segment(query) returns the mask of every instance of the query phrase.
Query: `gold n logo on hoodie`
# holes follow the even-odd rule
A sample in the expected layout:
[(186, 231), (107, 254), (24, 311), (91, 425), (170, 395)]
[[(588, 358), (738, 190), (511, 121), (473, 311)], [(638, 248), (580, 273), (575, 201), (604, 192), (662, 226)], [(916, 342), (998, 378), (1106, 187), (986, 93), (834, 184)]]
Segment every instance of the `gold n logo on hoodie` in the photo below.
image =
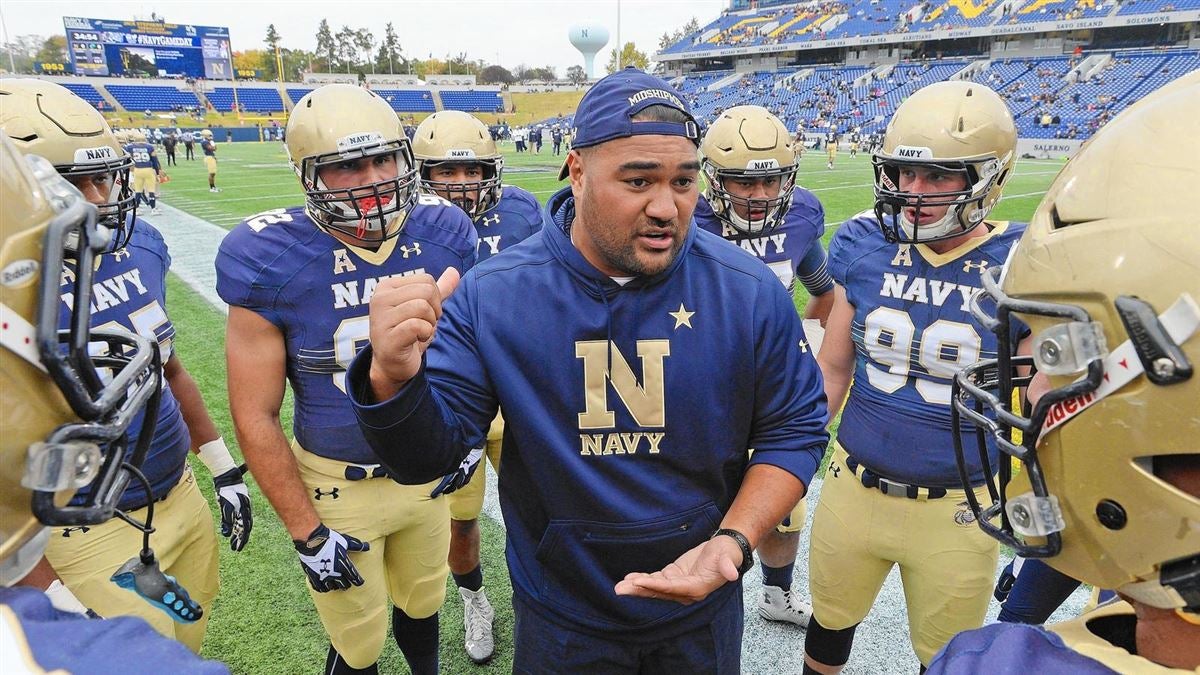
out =
[(611, 344), (611, 360), (608, 351), (610, 343), (604, 340), (576, 341), (576, 357), (583, 360), (585, 399), (585, 410), (578, 415), (579, 429), (607, 429), (615, 427), (615, 416), (609, 405), (606, 383), (610, 382), (637, 425), (644, 428), (665, 427), (664, 359), (670, 355), (670, 345), (667, 339), (637, 341), (637, 354), (642, 366), (643, 382), (639, 384), (629, 364), (615, 344)]

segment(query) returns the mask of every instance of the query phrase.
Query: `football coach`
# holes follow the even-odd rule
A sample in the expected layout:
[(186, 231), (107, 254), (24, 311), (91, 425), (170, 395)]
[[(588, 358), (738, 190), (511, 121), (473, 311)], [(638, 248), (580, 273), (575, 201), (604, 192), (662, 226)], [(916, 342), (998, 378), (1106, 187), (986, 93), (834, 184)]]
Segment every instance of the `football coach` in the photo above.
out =
[(562, 175), (570, 184), (547, 201), (542, 232), (474, 268), (460, 281), (452, 269), (436, 281), (427, 275), (382, 280), (370, 301), (370, 343), (351, 365), (348, 388), (368, 441), (399, 482), (419, 484), (456, 471), (472, 449), (481, 446), (499, 406), (506, 418), (499, 495), (507, 531), (507, 558), (514, 591), (515, 628), (514, 671), (521, 673), (739, 672), (743, 615), (740, 578), (752, 564), (752, 550), (802, 497), (825, 451), (827, 411), (821, 377), (789, 295), (766, 265), (691, 223), (697, 199), (699, 127), (683, 98), (663, 80), (628, 68), (599, 81), (580, 102)]

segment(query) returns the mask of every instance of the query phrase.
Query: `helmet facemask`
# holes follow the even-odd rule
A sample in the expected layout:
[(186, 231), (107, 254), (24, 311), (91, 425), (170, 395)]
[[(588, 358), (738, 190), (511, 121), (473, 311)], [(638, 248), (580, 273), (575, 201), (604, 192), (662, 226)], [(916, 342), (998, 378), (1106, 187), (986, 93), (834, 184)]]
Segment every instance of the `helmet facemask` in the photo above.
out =
[[(927, 243), (956, 237), (970, 231), (985, 219), (999, 196), (999, 192), (1007, 178), (1007, 172), (1003, 168), (1008, 160), (990, 157), (956, 160), (919, 159), (906, 157), (902, 160), (879, 152), (872, 157), (875, 193), (875, 213), (884, 236), (889, 242), (910, 243)], [(900, 188), (900, 174), (905, 166), (964, 176), (966, 184), (963, 190), (929, 193), (916, 193), (904, 191)], [(935, 222), (915, 224), (908, 219), (905, 209), (912, 208), (918, 211), (928, 207), (948, 207), (945, 215)]]
[[(403, 217), (416, 201), (419, 187), (413, 157), (407, 139), (387, 141), (379, 140), (334, 152), (304, 158), (296, 169), (306, 193), (306, 203), (310, 214), (319, 225), (366, 242), (380, 242), (398, 235), (403, 227)], [(329, 188), (319, 177), (323, 168), (361, 159), (371, 160), (391, 156), (398, 171), (395, 177), (347, 188)]]
[[(717, 217), (743, 235), (761, 235), (771, 232), (783, 223), (792, 202), (798, 168), (795, 164), (759, 170), (721, 168), (707, 158), (703, 163), (707, 186), (706, 195)], [(725, 181), (742, 181), (765, 180), (777, 177), (780, 187), (776, 197), (762, 198), (740, 197), (725, 188)], [(745, 218), (739, 214), (739, 210), (747, 212)]]
[[(492, 159), (474, 159), (469, 162), (451, 159), (442, 161), (422, 160), (418, 162), (421, 186), (425, 192), (444, 198), (459, 207), (473, 220), (497, 206), (501, 197), (502, 185), (503, 159), (499, 157)], [(441, 165), (478, 166), (483, 176), (479, 181), (465, 182), (455, 182), (437, 181), (432, 178), (433, 172)]]
[[(983, 290), (971, 300), (971, 311), (977, 322), (997, 334), (998, 356), (964, 368), (954, 379), (951, 414), (955, 427), (963, 420), (974, 429), (974, 446), (960, 434), (953, 434), (960, 479), (967, 480), (967, 452), (977, 452), (984, 465), (989, 504), (980, 504), (971, 490), (965, 494), (977, 521), (984, 530), (1023, 557), (1051, 558), (1063, 552), (1062, 532), (1069, 532), (1065, 498), (1054, 493), (1038, 455), (1046, 434), (1066, 424), (1083, 411), (1144, 375), (1150, 381), (1136, 386), (1162, 387), (1180, 383), (1193, 376), (1194, 368), (1180, 346), (1195, 331), (1200, 312), (1195, 300), (1185, 292), (1169, 308), (1155, 307), (1135, 296), (1118, 296), (1113, 304), (1129, 335), (1138, 337), (1109, 350), (1102, 325), (1087, 309), (1078, 305), (1012, 298), (1001, 289), (1004, 270), (998, 267), (983, 274)], [(1194, 613), (1200, 609), (1200, 554), (1162, 563), (1158, 579), (1125, 584), (1119, 590), (1134, 598), (1157, 607), (1183, 607)], [(1032, 337), (1032, 356), (1014, 356), (1013, 322), (1024, 320), (1013, 315), (1050, 323)], [(1034, 381), (1034, 374), (1074, 378), (1064, 386), (1050, 387), (1031, 405), (1018, 408), (1019, 390)], [(1101, 526), (1114, 530), (1124, 529), (1127, 516), (1120, 504), (1105, 499), (1092, 506)], [(1000, 460), (995, 468), (988, 465), (988, 444), (1000, 449)], [(1143, 469), (1153, 474), (1154, 447), (1146, 447)], [(1014, 483), (1013, 459), (1020, 463), (1020, 483)], [(1013, 496), (1009, 491), (1027, 483), (1029, 490)], [(994, 312), (982, 306), (984, 300), (995, 304)], [(1077, 446), (1057, 452), (1082, 451)]]
[[(123, 155), (117, 159), (95, 162), (78, 161), (74, 164), (62, 164), (53, 166), (56, 171), (71, 182), (94, 180), (98, 176), (105, 177), (110, 189), (106, 204), (98, 205), (98, 224), (110, 232), (110, 243), (105, 252), (114, 252), (123, 249), (131, 236), (136, 216), (137, 195), (133, 193), (130, 178), (132, 159), (127, 155)], [(82, 149), (76, 152), (77, 160), (90, 151)]]

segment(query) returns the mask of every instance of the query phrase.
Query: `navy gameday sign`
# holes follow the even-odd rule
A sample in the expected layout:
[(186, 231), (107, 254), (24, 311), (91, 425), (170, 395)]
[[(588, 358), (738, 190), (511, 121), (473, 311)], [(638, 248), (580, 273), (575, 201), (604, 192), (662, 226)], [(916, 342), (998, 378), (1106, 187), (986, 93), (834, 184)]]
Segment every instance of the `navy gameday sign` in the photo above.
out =
[(154, 21), (122, 21), (69, 17), (64, 17), (68, 57), (76, 73), (96, 76), (190, 77), (214, 79), (230, 79), (233, 74), (229, 33), (228, 28), (177, 24)]

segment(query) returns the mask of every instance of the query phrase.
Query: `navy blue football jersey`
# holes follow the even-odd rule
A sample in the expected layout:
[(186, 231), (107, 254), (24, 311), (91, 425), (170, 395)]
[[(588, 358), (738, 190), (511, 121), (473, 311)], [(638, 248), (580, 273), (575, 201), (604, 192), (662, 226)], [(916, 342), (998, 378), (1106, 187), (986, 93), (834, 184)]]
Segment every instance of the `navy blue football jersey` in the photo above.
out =
[[(163, 364), (171, 357), (175, 329), (166, 311), (166, 276), (172, 261), (162, 234), (146, 221), (136, 219), (128, 244), (118, 252), (103, 254), (94, 277), (90, 310), (92, 330), (118, 327), (158, 341)], [(142, 470), (151, 484), (155, 498), (163, 496), (176, 484), (184, 468), (190, 445), (190, 437), (178, 403), (164, 378), (157, 421), (152, 443)], [(69, 328), (75, 275), (74, 262), (66, 261), (61, 288), (60, 330)], [(143, 486), (137, 481), (131, 481), (119, 504), (120, 508), (144, 505), (147, 500)], [(132, 450), (142, 426), (145, 413), (138, 413), (128, 431), (128, 449)], [(75, 503), (81, 502), (86, 489), (76, 496)]]
[[(969, 299), (981, 286), (981, 272), (991, 267), (1002, 266), (1025, 225), (1000, 221), (986, 236), (974, 239), (945, 254), (938, 254), (925, 245), (887, 243), (873, 214), (861, 214), (843, 223), (830, 243), (830, 273), (845, 290), (855, 311), (851, 329), (856, 353), (854, 376), (837, 435), (842, 446), (861, 463), (886, 477), (922, 486), (960, 488), (951, 432), (950, 402), (952, 377), (962, 368), (981, 359), (996, 357), (997, 342), (993, 333), (978, 326), (969, 310)], [(969, 456), (972, 481), (977, 484), (984, 479), (978, 457)], [(996, 466), (993, 447), (992, 467)]]
[(959, 633), (934, 657), (927, 671), (930, 675), (984, 672), (1021, 675), (1029, 673), (1069, 673), (1073, 675), (1106, 675), (1112, 673), (1194, 673), (1194, 670), (1170, 669), (1137, 655), (1136, 636), (1137, 615), (1127, 602), (1112, 602), (1072, 620), (1044, 627), (1024, 624), (998, 623)]
[(201, 148), (205, 156), (216, 156), (216, 146), (214, 141), (210, 139), (201, 140)]
[(383, 243), (377, 251), (348, 246), (319, 228), (301, 207), (271, 210), (248, 218), (229, 233), (221, 243), (216, 262), (218, 295), (230, 305), (248, 308), (274, 324), (285, 336), (287, 355), (287, 376), (294, 392), (295, 410), (293, 425), (296, 441), (309, 452), (335, 460), (367, 464), (377, 463), (358, 426), (345, 391), (345, 371), (356, 354), (369, 340), (369, 301), (379, 281), (388, 277), (426, 273), (437, 277), (450, 266), (464, 273), (475, 263), (476, 235), (469, 219), (461, 209), (437, 197), (423, 194), (409, 213), (401, 233)]
[(537, 232), (542, 228), (541, 208), (536, 198), (529, 192), (516, 186), (504, 185), (498, 205), (476, 218), (474, 224), (478, 237), (477, 261), (481, 262)]
[(767, 234), (748, 235), (738, 231), (718, 218), (707, 199), (702, 195), (699, 200), (694, 215), (697, 226), (723, 237), (739, 246), (767, 264), (790, 292), (802, 260), (813, 245), (820, 245), (819, 241), (824, 232), (824, 210), (817, 198), (807, 190), (797, 187), (794, 192), (793, 201), (782, 223)]
[(158, 169), (158, 164), (155, 154), (155, 148), (150, 142), (134, 142), (125, 147), (130, 155), (133, 162), (133, 167), (141, 169), (145, 168)]

